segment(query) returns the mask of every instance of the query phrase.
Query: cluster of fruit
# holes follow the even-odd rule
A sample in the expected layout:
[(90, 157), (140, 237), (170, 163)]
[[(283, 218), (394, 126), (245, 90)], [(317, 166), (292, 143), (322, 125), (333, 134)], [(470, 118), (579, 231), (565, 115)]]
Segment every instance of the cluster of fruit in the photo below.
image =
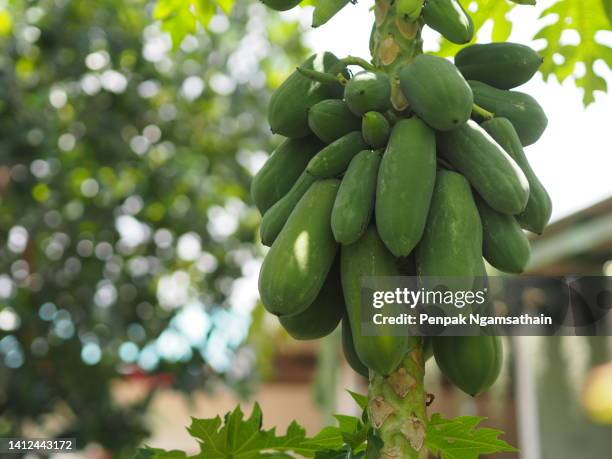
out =
[[(343, 318), (343, 343), (348, 362), (360, 373), (370, 369), (384, 375), (394, 371), (414, 339), (398, 336), (362, 336), (360, 332), (362, 307), (361, 282), (362, 277), (416, 275), (422, 278), (439, 276), (475, 279), (464, 288), (470, 289), (486, 275), (483, 258), (500, 271), (520, 273), (529, 259), (530, 245), (523, 229), (541, 234), (551, 215), (551, 199), (529, 165), (522, 147), (537, 142), (548, 122), (542, 109), (530, 95), (510, 90), (527, 82), (539, 68), (542, 59), (528, 47), (510, 42), (467, 46), (456, 55), (454, 63), (434, 55), (420, 54), (398, 71), (398, 84), (409, 108), (400, 112), (390, 103), (393, 83), (387, 73), (372, 67), (351, 76), (344, 61), (327, 52), (310, 57), (273, 94), (269, 108), (269, 121), (272, 131), (287, 138), (273, 154), (252, 182), (252, 197), (263, 215), (260, 239), (270, 248), (262, 266), (259, 282), (261, 300), (268, 311), (278, 316), (283, 327), (296, 339), (316, 339), (331, 333)], [(465, 392), (475, 395), (493, 384), (499, 372), (502, 358), (499, 336), (437, 337), (428, 342), (443, 373)]]

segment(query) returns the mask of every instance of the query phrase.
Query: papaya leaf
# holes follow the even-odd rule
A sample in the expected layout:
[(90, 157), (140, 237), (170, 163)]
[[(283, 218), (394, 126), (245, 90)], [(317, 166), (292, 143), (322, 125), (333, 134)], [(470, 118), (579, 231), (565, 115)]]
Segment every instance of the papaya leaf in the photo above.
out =
[[(554, 18), (554, 22), (546, 26), (536, 34), (534, 38), (546, 40), (546, 47), (539, 52), (544, 57), (544, 62), (540, 70), (546, 82), (553, 75), (561, 82), (576, 73), (578, 63), (584, 65), (584, 74), (576, 77), (576, 85), (584, 90), (583, 102), (586, 107), (595, 100), (594, 95), (596, 91), (607, 91), (606, 79), (595, 73), (594, 67), (597, 60), (601, 59), (608, 67), (612, 69), (612, 55), (609, 47), (599, 43), (594, 39), (599, 30), (609, 30), (611, 23), (605, 11), (601, 0), (583, 0), (579, 2), (568, 0), (559, 0), (541, 13), (541, 18)], [(564, 43), (563, 36), (566, 30), (574, 30), (580, 38), (578, 43)]]
[(227, 15), (231, 12), (236, 0), (157, 0), (153, 13), (153, 18), (160, 21), (162, 25), (162, 30), (168, 32), (171, 37), (174, 49), (178, 47), (187, 35), (195, 32), (198, 25), (206, 29), (217, 11), (219, 11)]
[(182, 451), (175, 450), (169, 451), (165, 451), (161, 449), (146, 447), (138, 450), (133, 459), (186, 459), (187, 457), (186, 453)]
[(440, 414), (435, 413), (430, 420), (427, 431), (426, 446), (430, 451), (441, 459), (477, 459), (480, 455), (501, 452), (517, 452), (517, 449), (511, 446), (503, 440), (498, 438), (503, 432), (493, 429), (476, 427), (486, 418), (470, 416), (458, 417), (450, 420), (442, 418)]
[(368, 400), (367, 396), (348, 390), (347, 391), (349, 394), (361, 409), (365, 409), (367, 405), (368, 401)]

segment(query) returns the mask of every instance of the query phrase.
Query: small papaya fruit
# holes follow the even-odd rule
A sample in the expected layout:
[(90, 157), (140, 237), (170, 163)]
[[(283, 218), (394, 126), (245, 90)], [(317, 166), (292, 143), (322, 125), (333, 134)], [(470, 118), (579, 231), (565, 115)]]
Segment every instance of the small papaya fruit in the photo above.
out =
[[(296, 70), (276, 89), (271, 98), (268, 108), (268, 119), (272, 132), (291, 138), (305, 137), (311, 133), (308, 123), (308, 110), (315, 104), (323, 100), (331, 98), (339, 98), (343, 96), (337, 93), (337, 88), (333, 85), (313, 81), (300, 73)], [(333, 74), (346, 73), (346, 66), (335, 56), (330, 52), (312, 55), (300, 67), (310, 70)]]
[(530, 244), (527, 237), (514, 217), (509, 215), (502, 214), (494, 210), (480, 199), (476, 200), (483, 227), (483, 254), (486, 260), (494, 267), (502, 271), (510, 273), (521, 273), (529, 261), (530, 253)]
[(400, 17), (405, 21), (417, 21), (421, 14), (423, 8), (424, 0), (396, 0), (396, 11), (399, 17)]
[(345, 358), (350, 367), (357, 373), (366, 378), (368, 378), (369, 372), (368, 368), (359, 360), (354, 346), (352, 334), (348, 317), (345, 315), (342, 321), (342, 347)]
[(530, 192), (528, 201), (525, 210), (514, 217), (522, 227), (537, 234), (541, 234), (544, 230), (550, 219), (552, 212), (552, 201), (548, 193), (540, 181), (531, 167), (525, 154), (518, 135), (511, 122), (504, 118), (495, 118), (485, 122), (481, 125), (517, 163), (524, 173), (529, 183)]
[(366, 143), (375, 149), (384, 148), (386, 145), (390, 135), (391, 129), (389, 122), (382, 113), (374, 111), (370, 111), (365, 113), (362, 119), (362, 124), (361, 128), (363, 137)]
[(317, 139), (312, 136), (300, 139), (287, 139), (277, 148), (252, 180), (250, 189), (252, 198), (262, 215), (288, 192), (305, 169), (309, 161), (324, 145)]
[(336, 256), (338, 247), (331, 230), (330, 219), (333, 205), (340, 183), (337, 179), (316, 181), (307, 191), (294, 209), (278, 237), (267, 254), (261, 268), (259, 278), (259, 290), (262, 302), (268, 311), (279, 316), (288, 316), (300, 313), (307, 309), (319, 294)]
[(524, 147), (533, 144), (541, 137), (547, 126), (548, 120), (543, 109), (533, 97), (525, 93), (514, 91), (500, 90), (481, 82), (470, 80), (469, 83), (473, 91), (475, 103), (480, 106), (493, 113), (497, 117), (503, 117), (508, 119), (513, 125)]
[(338, 255), (319, 293), (312, 304), (311, 304), (302, 312), (292, 315), (279, 316), (279, 321), (284, 328), (294, 339), (301, 340), (310, 340), (322, 338), (333, 332), (337, 327), (345, 311), (343, 294), (342, 294), (340, 274), (340, 261)]
[(458, 0), (427, 0), (423, 8), (422, 15), (426, 25), (440, 33), (443, 37), (452, 42), (458, 44), (462, 44), (470, 42), (474, 35), (474, 25), (471, 17)]
[(328, 145), (316, 154), (309, 162), (306, 170), (312, 175), (318, 178), (328, 178), (335, 177), (345, 172), (354, 155), (367, 148), (360, 131), (354, 131), (340, 138)]
[(344, 101), (336, 99), (330, 99), (319, 102), (311, 107), (308, 114), (308, 123), (310, 128), (319, 139), (328, 144), (353, 131), (359, 131), (360, 127), (360, 119), (351, 112)]
[(315, 28), (325, 24), (347, 5), (351, 0), (324, 0), (326, 1), (316, 3), (313, 15), (312, 27)]
[(302, 197), (310, 187), (316, 180), (316, 178), (304, 171), (300, 176), (286, 195), (278, 201), (264, 214), (260, 227), (260, 233), (262, 244), (267, 246), (271, 246), (284, 226), (292, 212)]
[(502, 368), (503, 353), (501, 340), (499, 336), (435, 336), (433, 340), (433, 348), (435, 360), (443, 374), (455, 385), (464, 392), (472, 396), (476, 396), (490, 387), (496, 380)]
[(400, 120), (393, 128), (387, 148), (383, 156), (378, 175), (375, 211), (378, 232), (384, 243), (394, 256), (401, 257), (409, 255), (421, 238), (424, 231), (436, 177), (436, 144), (434, 131), (416, 116), (411, 118)]
[(386, 248), (377, 233), (374, 225), (370, 225), (362, 237), (356, 243), (341, 247), (341, 270), (342, 286), (356, 353), (360, 361), (369, 368), (383, 375), (391, 373), (401, 362), (411, 343), (411, 338), (404, 336), (392, 336), (391, 331), (386, 335), (387, 325), (380, 325), (380, 334), (376, 336), (366, 336), (361, 334), (362, 310), (362, 300), (361, 281), (363, 277), (375, 277), (383, 280), (389, 276), (399, 276), (395, 258)]
[(474, 102), (472, 92), (469, 85), (456, 67), (446, 59), (431, 55), (423, 54), (418, 56), (400, 71), (400, 87), (412, 110), (429, 125), (437, 130), (444, 131), (455, 129), (463, 124), (470, 118)]
[(525, 45), (508, 42), (501, 43), (474, 44), (464, 48), (455, 55), (455, 64), (459, 69), (466, 79), (479, 81), (499, 89), (512, 89), (522, 85), (530, 80), (541, 66), (543, 59), (537, 52)]
[(286, 11), (293, 8), (299, 4), (303, 0), (261, 0), (263, 4), (272, 9), (278, 11)]
[(354, 75), (348, 82), (345, 87), (344, 98), (349, 108), (355, 115), (360, 116), (369, 111), (375, 111), (384, 112), (391, 108), (391, 86), (389, 78), (386, 74), (378, 72), (363, 71)]
[(465, 176), (483, 199), (494, 209), (503, 213), (513, 215), (521, 213), (525, 209), (529, 196), (529, 184), (525, 175), (518, 165), (489, 134), (475, 122), (470, 120), (462, 126), (452, 131), (438, 133), (437, 137), (439, 150), (444, 158), (455, 168)]
[(369, 224), (373, 212), (378, 172), (381, 156), (379, 152), (367, 150), (363, 150), (352, 159), (341, 183), (333, 208), (331, 218), (331, 225), (336, 241), (345, 245), (355, 242), (362, 236)]

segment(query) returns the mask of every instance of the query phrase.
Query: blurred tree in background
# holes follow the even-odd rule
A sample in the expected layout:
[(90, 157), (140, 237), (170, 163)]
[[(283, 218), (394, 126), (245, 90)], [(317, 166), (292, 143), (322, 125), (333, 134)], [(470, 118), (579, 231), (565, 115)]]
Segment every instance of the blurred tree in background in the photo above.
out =
[(153, 390), (161, 383), (186, 391), (222, 381), (244, 394), (254, 376), (255, 354), (243, 345), (256, 301), (257, 245), (254, 237), (259, 215), (249, 206), (248, 183), (273, 146), (264, 113), (269, 93), (306, 54), (295, 24), (283, 22), (265, 12), (257, 1), (240, 1), (229, 18), (212, 11), (207, 33), (186, 34), (175, 51), (168, 35), (151, 18), (154, 5), (143, 0), (54, 0), (0, 2), (0, 351), (0, 436), (19, 436), (29, 421), (42, 426), (48, 413), (63, 412), (63, 431), (43, 432), (44, 436), (75, 436), (80, 447), (95, 441), (118, 457), (131, 453), (147, 434), (143, 418), (149, 398), (129, 407), (116, 405), (109, 386), (118, 378), (143, 378)]

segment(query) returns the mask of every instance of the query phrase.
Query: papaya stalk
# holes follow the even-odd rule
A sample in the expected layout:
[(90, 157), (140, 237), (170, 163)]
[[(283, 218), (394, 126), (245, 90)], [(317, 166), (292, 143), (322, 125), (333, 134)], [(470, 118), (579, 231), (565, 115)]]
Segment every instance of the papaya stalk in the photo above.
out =
[[(373, 426), (383, 443), (379, 453), (379, 459), (427, 459), (427, 450), (424, 446), (428, 419), (426, 409), (427, 396), (424, 386), (424, 373), (423, 340), (416, 338), (411, 341), (411, 346), (400, 365), (390, 374), (386, 376), (370, 370), (368, 397), (368, 413)], [(408, 104), (399, 87), (399, 70), (410, 62), (418, 55), (422, 53), (421, 31), (424, 23), (419, 19), (415, 21), (397, 11), (396, 3), (389, 0), (375, 0), (375, 22), (371, 39), (371, 54), (377, 71), (386, 73), (390, 79), (392, 87), (391, 99), (395, 110), (402, 111), (408, 109)]]

